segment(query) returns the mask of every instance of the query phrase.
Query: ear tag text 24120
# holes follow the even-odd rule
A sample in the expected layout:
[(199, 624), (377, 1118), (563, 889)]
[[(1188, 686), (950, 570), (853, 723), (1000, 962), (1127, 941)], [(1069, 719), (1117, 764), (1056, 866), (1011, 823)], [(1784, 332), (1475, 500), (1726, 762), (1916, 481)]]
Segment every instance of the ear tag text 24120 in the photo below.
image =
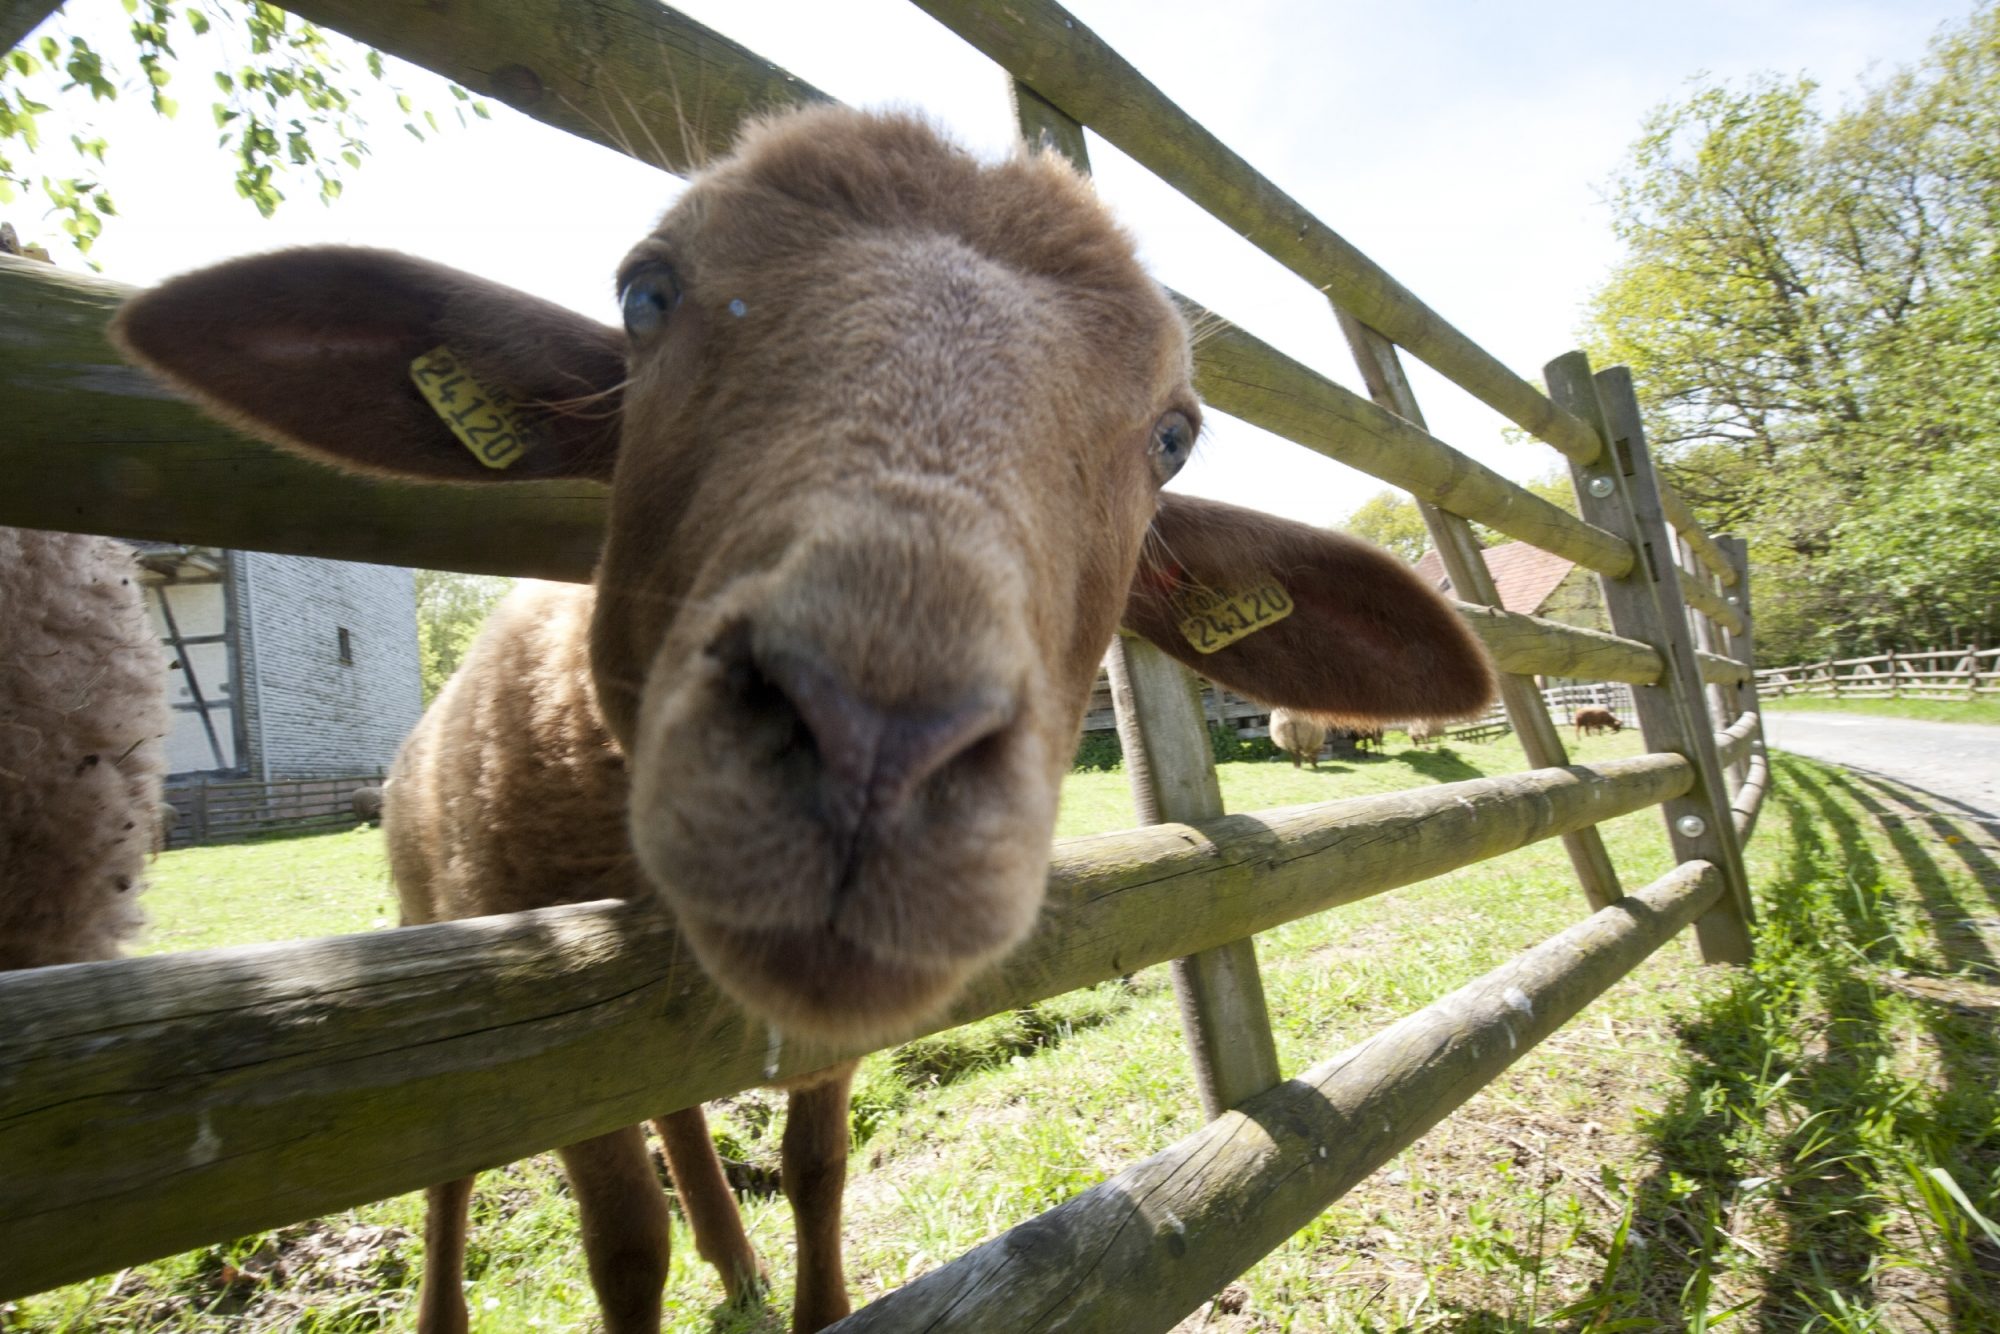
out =
[(1180, 632), (1199, 653), (1212, 653), (1289, 616), (1296, 606), (1284, 588), (1269, 576), (1240, 591), (1196, 585), (1178, 590), (1173, 599)]
[(454, 435), (484, 467), (505, 470), (526, 454), (530, 436), (514, 404), (487, 388), (462, 367), (448, 346), (440, 346), (415, 358), (409, 370), (413, 383)]

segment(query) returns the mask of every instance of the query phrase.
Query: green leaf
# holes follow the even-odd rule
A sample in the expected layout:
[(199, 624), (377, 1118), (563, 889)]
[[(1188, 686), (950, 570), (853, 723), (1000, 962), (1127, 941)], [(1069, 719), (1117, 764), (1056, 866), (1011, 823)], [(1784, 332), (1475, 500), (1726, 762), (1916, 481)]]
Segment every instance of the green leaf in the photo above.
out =
[(1943, 1168), (1926, 1168), (1925, 1172), (1962, 1210), (1966, 1210), (1966, 1215), (1994, 1246), (2000, 1246), (2000, 1227), (1973, 1205), (1952, 1175)]

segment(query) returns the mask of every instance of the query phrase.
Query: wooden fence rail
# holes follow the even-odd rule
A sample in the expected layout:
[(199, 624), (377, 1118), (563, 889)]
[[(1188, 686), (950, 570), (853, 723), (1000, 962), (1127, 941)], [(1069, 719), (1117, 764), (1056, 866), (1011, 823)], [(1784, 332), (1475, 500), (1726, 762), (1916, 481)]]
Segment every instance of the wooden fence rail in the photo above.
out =
[[(1653, 471), (1628, 381), (1567, 358), (1550, 366), (1547, 395), (1510, 371), (1216, 140), (1051, 0), (916, 0), (1012, 75), (1018, 123), (1083, 167), (1086, 124), (1329, 296), (1370, 390), (1363, 398), (1184, 298), (1203, 330), (1196, 384), (1207, 403), (1403, 488), (1417, 498), (1474, 628), (1502, 670), (1505, 711), (1533, 766), (1527, 773), (1289, 810), (1223, 816), (1201, 710), (1181, 669), (1147, 649), (1114, 650), (1110, 691), (1143, 819), (1170, 822), (1057, 845), (1041, 927), (936, 1024), (953, 1025), (1172, 959), (1211, 1126), (1186, 1142), (852, 1317), (847, 1327), (1163, 1329), (1429, 1126), (1692, 920), (1707, 958), (1747, 958), (1751, 904), (1742, 854), (1770, 776), (1758, 733), (1747, 573), (1740, 541), (1711, 537)], [(600, 903), (358, 936), (0, 975), (0, 1299), (458, 1176), (854, 1054), (772, 1042), (712, 989), (653, 907)], [(474, 488), (381, 483), (333, 474), (211, 424), (118, 361), (101, 330), (122, 289), (39, 266), (0, 261), (11, 346), (0, 366), (0, 522), (558, 580), (588, 578), (603, 530), (606, 491), (585, 482)], [(825, 94), (653, 0), (295, 0), (294, 10), (578, 135), (675, 171), (723, 149), (746, 116)], [(1553, 837), (1562, 837), (1594, 914), (1503, 968), (1327, 1064), (1280, 1083), (1250, 937), (1261, 930)], [(1427, 432), (1398, 352), (1420, 357), (1567, 457), (1581, 518), (1498, 476)], [(1617, 633), (1592, 632), (1502, 610), (1468, 523), (1475, 520), (1597, 572)], [(1653, 753), (1590, 767), (1571, 766), (1537, 675), (1620, 683)], [(1595, 826), (1661, 806), (1680, 866), (1653, 886), (1625, 895)]]
[[(593, 567), (608, 493), (595, 483), (525, 483), (473, 492), (463, 487), (373, 482), (338, 474), (201, 420), (191, 407), (163, 404), (161, 391), (110, 348), (102, 329), (127, 289), (22, 260), (0, 260), (0, 303), (10, 311), (10, 356), (0, 370), (0, 398), (16, 410), (0, 444), (0, 464), (26, 480), (0, 493), (0, 523), (51, 526), (58, 521), (80, 531), (428, 567), (585, 580)], [(1197, 351), (1196, 388), (1214, 406), (1508, 534), (1615, 578), (1632, 567), (1625, 542), (1570, 515), (1249, 335), (1217, 319)], [(70, 467), (45, 466), (54, 450), (68, 455)], [(505, 504), (485, 504), (485, 490), (497, 491)], [(511, 526), (492, 531), (495, 508)]]
[(1361, 1044), (1236, 1107), (1172, 1147), (886, 1296), (830, 1328), (845, 1334), (948, 1328), (970, 1334), (1167, 1329), (1406, 1147), (1648, 957), (1722, 894), (1722, 876), (1708, 864), (1691, 861)]
[(1958, 648), (1882, 654), (1756, 670), (1759, 689), (1778, 697), (1817, 697), (1865, 699), (1971, 699), (2000, 694), (2000, 649)]
[(351, 794), (359, 787), (383, 783), (386, 774), (379, 768), (372, 773), (323, 778), (267, 780), (187, 780), (168, 784), (163, 797), (177, 815), (165, 841), (168, 847), (183, 847), (212, 841), (313, 828), (335, 828), (356, 823)]
[[(750, 1086), (772, 1077), (768, 1037), (714, 991), (657, 911), (608, 902), (359, 935), (0, 974), (0, 1229), (0, 1300), (456, 1177)], [(1694, 771), (1681, 756), (1651, 755), (1594, 766), (1537, 771), (1313, 806), (1068, 840), (1057, 845), (1041, 929), (938, 1023), (941, 1029), (1129, 973), (1671, 799), (1688, 790)], [(774, 1066), (779, 1076), (815, 1069), (845, 1052), (788, 1046)]]

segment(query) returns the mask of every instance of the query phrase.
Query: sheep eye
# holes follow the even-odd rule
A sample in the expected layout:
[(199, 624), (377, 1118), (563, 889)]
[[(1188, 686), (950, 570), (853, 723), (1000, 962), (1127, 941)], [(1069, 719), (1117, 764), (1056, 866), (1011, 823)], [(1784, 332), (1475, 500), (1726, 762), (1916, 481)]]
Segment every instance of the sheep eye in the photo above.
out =
[(1166, 414), (1155, 424), (1149, 447), (1149, 460), (1157, 483), (1164, 484), (1179, 472), (1192, 452), (1195, 435), (1193, 424), (1184, 413), (1173, 411)]
[(681, 290), (674, 271), (664, 264), (648, 264), (634, 271), (627, 280), (620, 294), (620, 302), (624, 324), (628, 335), (636, 339), (652, 335), (664, 324), (668, 314), (680, 303)]

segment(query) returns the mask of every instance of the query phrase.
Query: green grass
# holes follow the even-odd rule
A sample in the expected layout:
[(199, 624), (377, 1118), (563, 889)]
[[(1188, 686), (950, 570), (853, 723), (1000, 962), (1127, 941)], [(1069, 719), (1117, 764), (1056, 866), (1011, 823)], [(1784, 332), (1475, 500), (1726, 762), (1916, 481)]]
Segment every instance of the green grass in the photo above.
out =
[(379, 829), (362, 827), (298, 837), (184, 849), (161, 855), (153, 865), (144, 901), (151, 927), (139, 944), (139, 953), (156, 953), (356, 932), (397, 925), (398, 909)]
[(1760, 707), (1777, 712), (1836, 712), (1943, 722), (2000, 725), (2000, 698), (1967, 700), (1867, 699), (1837, 699), (1814, 696), (1793, 696), (1782, 699), (1762, 699)]
[[(1227, 1331), (2000, 1330), (2000, 1205), (2000, 849), (1978, 830), (1907, 806), (1895, 791), (1783, 756), (1749, 861), (1762, 907), (1757, 964), (1746, 970), (1697, 968), (1687, 941), (1669, 946), (1439, 1127), (1256, 1267), (1187, 1327)], [(882, 1293), (1191, 1132), (1201, 1120), (1162, 969), (871, 1057), (857, 1086), (855, 1166), (846, 1232), (857, 1299)], [(1280, 1055), (1287, 1070), (1324, 1058), (1507, 959), (1585, 912), (1559, 843), (1551, 842), (1258, 937)], [(0, 1325), (39, 1330), (405, 1330), (421, 1254), (419, 1197), (410, 1196), (21, 1302)], [(348, 929), (368, 929), (385, 911), (376, 834), (341, 835), (163, 858), (154, 909), (163, 942), (323, 930), (349, 892)], [(484, 1176), (476, 1206), (468, 1294), (477, 1331), (595, 1327), (569, 1200), (546, 1156)], [(719, 1283), (677, 1231), (668, 1328), (722, 1333), (781, 1330), (790, 1281), (789, 1217), (772, 1188), (782, 1097), (753, 1090), (713, 1109), (724, 1150), (742, 1163), (746, 1220), (776, 1279), (772, 1312), (724, 1311)], [(1232, 810), (1287, 804), (1520, 769), (1519, 749), (1503, 743), (1361, 760), (1315, 774), (1278, 763), (1224, 765), (1221, 782)], [(1123, 773), (1078, 774), (1064, 792), (1064, 833), (1131, 823)], [(1656, 813), (1610, 821), (1603, 833), (1629, 884), (1645, 883), (1670, 865)], [(1637, 752), (1628, 734), (1584, 741), (1583, 761)], [(282, 910), (254, 911), (256, 886), (288, 876)]]

